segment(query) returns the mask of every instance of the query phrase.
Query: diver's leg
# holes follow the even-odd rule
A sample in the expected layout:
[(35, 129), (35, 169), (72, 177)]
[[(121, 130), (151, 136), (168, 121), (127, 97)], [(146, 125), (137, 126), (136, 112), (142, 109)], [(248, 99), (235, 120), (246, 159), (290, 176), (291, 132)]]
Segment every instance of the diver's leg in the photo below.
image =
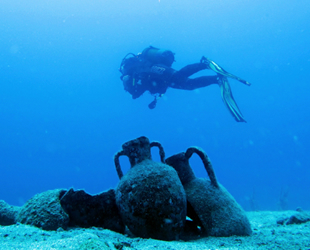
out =
[(216, 76), (201, 76), (203, 77), (198, 77), (193, 79), (185, 78), (176, 78), (172, 79), (172, 83), (169, 86), (169, 87), (179, 89), (188, 90), (192, 90), (208, 86), (212, 84), (218, 84), (218, 77)]
[(190, 64), (177, 71), (172, 75), (171, 79), (171, 83), (168, 87), (187, 90), (192, 90), (198, 88), (205, 87), (211, 84), (216, 83), (217, 83), (216, 76), (206, 76), (198, 77), (193, 79), (187, 78), (190, 76), (198, 72), (207, 68), (206, 64), (202, 63), (193, 63), (195, 64)]
[(207, 69), (207, 65), (204, 63), (193, 63), (195, 64), (190, 64), (184, 67), (178, 71), (174, 73), (174, 77), (177, 78), (187, 78), (192, 75), (202, 70)]

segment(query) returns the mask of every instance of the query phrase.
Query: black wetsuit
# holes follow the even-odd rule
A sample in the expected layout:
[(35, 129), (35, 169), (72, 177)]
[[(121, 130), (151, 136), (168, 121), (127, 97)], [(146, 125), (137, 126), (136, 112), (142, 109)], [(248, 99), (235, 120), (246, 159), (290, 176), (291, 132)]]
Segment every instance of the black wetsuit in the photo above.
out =
[(152, 94), (164, 94), (168, 87), (178, 89), (189, 90), (193, 90), (199, 88), (205, 87), (209, 85), (218, 83), (217, 76), (203, 76), (195, 78), (188, 78), (192, 75), (202, 70), (207, 69), (206, 64), (202, 63), (194, 63), (184, 67), (178, 71), (164, 65), (160, 64), (156, 64), (145, 67), (145, 65), (137, 65), (136, 69), (133, 74), (123, 78), (125, 90), (131, 94), (133, 99), (140, 97), (145, 91), (149, 91)]

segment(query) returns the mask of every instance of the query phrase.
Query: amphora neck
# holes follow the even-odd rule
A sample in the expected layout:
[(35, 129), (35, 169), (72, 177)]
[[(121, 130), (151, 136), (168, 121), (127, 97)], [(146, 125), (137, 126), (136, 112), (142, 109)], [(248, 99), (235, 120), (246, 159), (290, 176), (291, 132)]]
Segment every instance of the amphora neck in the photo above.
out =
[(155, 146), (159, 148), (160, 157), (162, 162), (164, 163), (165, 154), (162, 145), (158, 142), (150, 142), (148, 138), (144, 136), (135, 139), (127, 142), (122, 145), (122, 150), (117, 153), (114, 158), (114, 160), (117, 172), (120, 179), (122, 178), (123, 174), (119, 162), (119, 157), (123, 155), (126, 155), (129, 159), (131, 167), (132, 168), (137, 164), (142, 162), (145, 160), (152, 160), (151, 153), (151, 148)]
[(170, 157), (166, 159), (165, 163), (171, 166), (176, 170), (183, 185), (187, 184), (188, 183), (196, 178), (191, 167), (190, 166), (189, 162), (189, 158), (187, 158), (184, 152), (177, 154)]

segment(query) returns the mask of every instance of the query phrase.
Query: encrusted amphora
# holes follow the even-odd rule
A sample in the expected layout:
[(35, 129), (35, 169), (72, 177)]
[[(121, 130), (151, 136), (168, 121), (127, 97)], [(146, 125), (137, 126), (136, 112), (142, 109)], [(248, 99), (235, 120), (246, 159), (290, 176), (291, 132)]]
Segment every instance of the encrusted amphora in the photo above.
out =
[[(188, 203), (187, 216), (193, 219), (196, 224), (202, 228), (202, 233), (207, 236), (219, 236), (217, 237), (236, 235), (249, 235), (252, 233), (249, 221), (245, 213), (241, 207), (224, 187), (218, 183), (211, 162), (205, 152), (201, 149), (197, 147), (189, 147), (187, 151), (172, 156), (166, 159), (166, 163), (171, 166), (177, 171), (186, 193)], [(196, 153), (200, 157), (207, 172), (210, 180), (203, 178), (196, 178), (189, 164), (189, 160), (193, 153)]]
[[(122, 150), (117, 153), (114, 159), (116, 168), (120, 181), (116, 189), (116, 202), (122, 218), (124, 222), (132, 233), (137, 236), (147, 238), (152, 238), (164, 240), (174, 240), (179, 238), (182, 233), (185, 224), (187, 207), (186, 195), (184, 189), (176, 171), (170, 166), (164, 163), (165, 154), (163, 148), (159, 142), (149, 142), (149, 139), (145, 137), (141, 137), (127, 142), (122, 145)], [(131, 168), (124, 176), (120, 166), (119, 157), (125, 155), (129, 158)], [(151, 148), (155, 146), (158, 147), (162, 162), (156, 162), (151, 159)]]

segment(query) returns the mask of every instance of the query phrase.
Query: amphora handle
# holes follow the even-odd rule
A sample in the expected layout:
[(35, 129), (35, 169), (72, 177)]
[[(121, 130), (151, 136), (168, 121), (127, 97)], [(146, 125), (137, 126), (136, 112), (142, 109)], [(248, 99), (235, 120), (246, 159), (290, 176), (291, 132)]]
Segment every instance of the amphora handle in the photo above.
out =
[[(131, 159), (124, 150), (122, 150), (117, 153), (116, 153), (114, 157), (114, 161), (116, 169), (119, 178), (120, 180), (123, 176), (123, 173), (120, 164), (119, 157), (124, 155), (128, 156), (130, 160), (131, 166), (131, 167), (140, 162), (132, 161), (134, 159)], [(149, 144), (151, 149), (151, 147), (158, 147), (159, 149), (160, 158), (162, 163), (166, 162), (165, 161), (165, 153), (163, 148), (161, 144), (160, 143), (155, 141), (156, 142), (152, 142)], [(144, 158), (147, 159), (148, 157)], [(134, 160), (136, 160), (135, 158)]]
[(197, 147), (191, 147), (189, 148), (188, 148), (185, 154), (186, 158), (188, 159), (193, 155), (191, 154), (195, 153), (200, 157), (207, 172), (210, 179), (211, 183), (214, 187), (219, 188), (219, 184), (218, 184), (212, 164), (209, 158), (206, 154), (201, 148)]
[(159, 148), (159, 152), (161, 161), (163, 163), (165, 163), (165, 154), (164, 150), (162, 146), (159, 142), (155, 141), (156, 142), (151, 142), (150, 145), (151, 148), (155, 146)]
[(114, 161), (116, 169), (119, 179), (121, 179), (123, 176), (123, 172), (122, 172), (119, 160), (119, 157), (125, 155), (124, 151), (122, 151), (124, 150), (120, 151), (117, 153), (116, 154), (114, 157)]

